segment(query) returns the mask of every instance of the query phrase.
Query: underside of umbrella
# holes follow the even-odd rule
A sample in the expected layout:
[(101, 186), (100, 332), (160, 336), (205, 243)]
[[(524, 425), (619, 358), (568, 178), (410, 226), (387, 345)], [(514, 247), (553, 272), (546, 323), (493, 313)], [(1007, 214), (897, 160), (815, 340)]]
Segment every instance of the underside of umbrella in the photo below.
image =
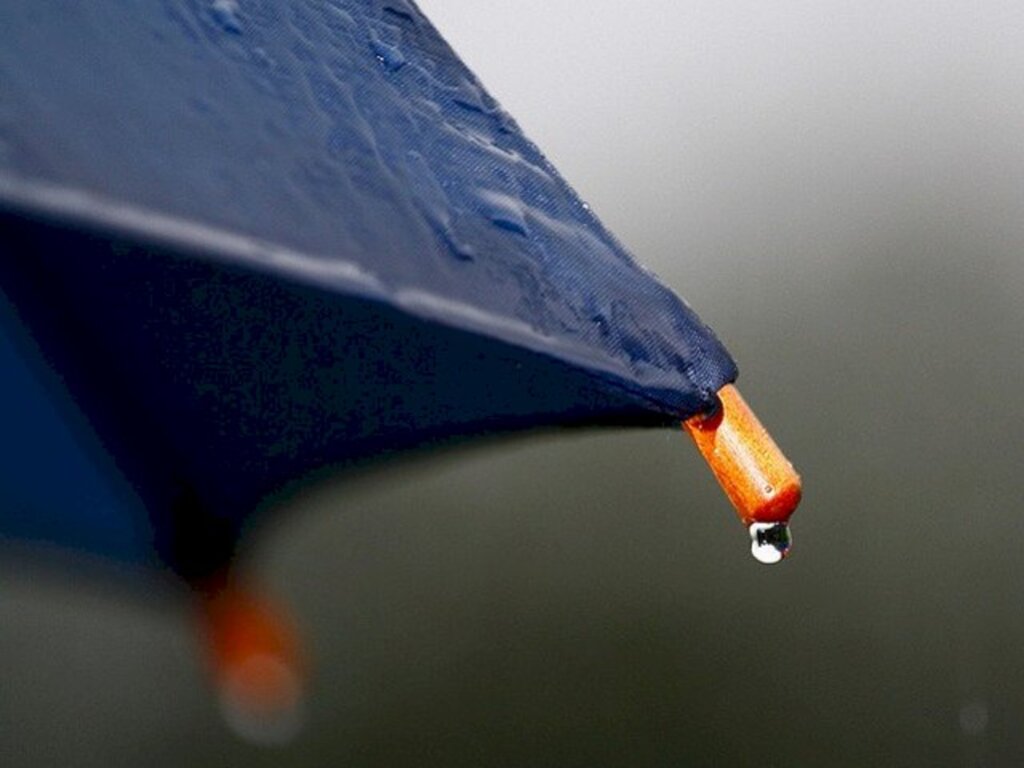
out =
[[(43, 2), (0, 11), (0, 206), (5, 365), (20, 372), (5, 380), (5, 407), (24, 427), (3, 434), (3, 491), (24, 504), (9, 529), (75, 542), (89, 526), (87, 505), (65, 503), (81, 491), (45, 489), (44, 477), (86, 477), (88, 463), (119, 475), (85, 491), (145, 511), (108, 548), (154, 545), (159, 558), (190, 579), (220, 565), (245, 518), (268, 494), (306, 473), (453, 439), (556, 424), (671, 424), (708, 408), (737, 371), (722, 345), (679, 298), (633, 260), (464, 66), (414, 5), (403, 2), (245, 2), (130, 4), (103, 0), (70, 6)], [(24, 452), (24, 441), (50, 448)]]
[(732, 387), (736, 366), (714, 335), (679, 298), (633, 260), (446, 45), (415, 5), (399, 0), (279, 3), (275, 0), (141, 3), (36, 1), (0, 9), (0, 487), (0, 536), (39, 540), (174, 572), (192, 588), (226, 719), (245, 737), (272, 741), (295, 731), (306, 667), (295, 633), (281, 613), (238, 579), (231, 566), (240, 533), (268, 497), (326, 468), (344, 468), (456, 440), (555, 425), (664, 425), (684, 423), (751, 532), (752, 552), (764, 562), (778, 562), (790, 548), (787, 520), (800, 496), (797, 475)]

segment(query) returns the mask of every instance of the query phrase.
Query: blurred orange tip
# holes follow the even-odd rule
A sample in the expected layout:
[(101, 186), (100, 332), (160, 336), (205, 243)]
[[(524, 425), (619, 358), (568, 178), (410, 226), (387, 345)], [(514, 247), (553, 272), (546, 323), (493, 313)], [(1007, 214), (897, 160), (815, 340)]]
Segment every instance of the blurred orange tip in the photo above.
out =
[(207, 649), (214, 681), (217, 687), (222, 715), (227, 725), (243, 740), (261, 746), (284, 745), (293, 740), (302, 729), (305, 719), (304, 705), (306, 682), (305, 664), (299, 651), (297, 636), (289, 619), (267, 601), (237, 587), (229, 587), (205, 595), (202, 610)]

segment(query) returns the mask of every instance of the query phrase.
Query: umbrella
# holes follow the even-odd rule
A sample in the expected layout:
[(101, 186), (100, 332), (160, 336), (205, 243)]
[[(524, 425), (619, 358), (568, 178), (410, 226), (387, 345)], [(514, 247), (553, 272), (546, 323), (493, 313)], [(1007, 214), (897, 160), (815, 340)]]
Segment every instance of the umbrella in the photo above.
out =
[[(788, 548), (787, 519), (799, 495), (796, 476), (731, 387), (737, 368), (720, 342), (683, 301), (635, 262), (466, 68), (416, 7), (404, 0), (281, 4), (268, 2), (139, 5), (100, 0), (70, 7), (50, 1), (0, 10), (0, 363), (5, 370), (0, 485), (9, 501), (0, 521), (8, 537), (44, 539), (139, 564), (168, 568), (202, 593), (217, 659), (253, 656), (247, 645), (285, 657), (291, 632), (267, 618), (273, 611), (231, 585), (230, 566), (240, 535), (266, 499), (323, 468), (340, 469), (457, 440), (554, 425), (671, 425), (684, 421), (753, 533), (754, 548), (782, 555)], [(265, 669), (240, 683), (250, 704), (278, 679)]]

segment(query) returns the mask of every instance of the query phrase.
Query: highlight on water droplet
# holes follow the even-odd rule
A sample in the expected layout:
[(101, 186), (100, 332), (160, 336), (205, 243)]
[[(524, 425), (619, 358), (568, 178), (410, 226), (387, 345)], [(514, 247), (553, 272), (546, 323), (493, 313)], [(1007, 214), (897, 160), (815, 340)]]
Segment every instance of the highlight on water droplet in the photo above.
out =
[(764, 564), (776, 564), (787, 557), (792, 545), (792, 535), (788, 524), (784, 522), (776, 522), (774, 523), (752, 523), (748, 529), (751, 540), (751, 552), (754, 558)]

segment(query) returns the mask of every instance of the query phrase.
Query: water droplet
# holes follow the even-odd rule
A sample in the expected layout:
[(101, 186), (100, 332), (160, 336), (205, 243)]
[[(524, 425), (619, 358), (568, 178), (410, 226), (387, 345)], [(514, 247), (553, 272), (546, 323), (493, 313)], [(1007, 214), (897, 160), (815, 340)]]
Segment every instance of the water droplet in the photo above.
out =
[(448, 226), (442, 226), (439, 231), (443, 242), (448, 247), (450, 255), (460, 261), (467, 262), (472, 262), (476, 260), (476, 251), (470, 243), (462, 239)]
[(495, 193), (486, 193), (481, 194), (483, 213), (495, 227), (523, 236), (529, 236), (529, 228), (522, 208), (515, 199), (506, 195)]
[(356, 22), (350, 14), (343, 10), (329, 3), (322, 4), (325, 11), (331, 14), (331, 18), (327, 24), (333, 29), (339, 29), (351, 30), (356, 26)]
[(383, 7), (384, 16), (391, 17), (406, 23), (415, 24), (416, 20), (411, 11), (406, 8), (402, 7), (397, 4), (393, 4)]
[(458, 85), (458, 89), (453, 98), (453, 103), (458, 106), (468, 111), (483, 114), (489, 114), (492, 110), (488, 108), (484, 95), (478, 86), (469, 80), (462, 80)]
[(388, 44), (375, 35), (377, 34), (371, 34), (370, 41), (371, 48), (376, 59), (389, 71), (396, 71), (406, 64), (406, 59), (398, 47)]
[(234, 34), (241, 34), (242, 29), (239, 17), (240, 8), (237, 0), (213, 0), (210, 6), (210, 11), (217, 24), (226, 32)]
[(453, 98), (453, 103), (458, 106), (469, 111), (477, 113), (484, 114), (485, 110), (480, 104), (462, 97), (457, 96)]
[(252, 49), (252, 58), (255, 64), (261, 68), (269, 70), (275, 68), (275, 61), (267, 52), (263, 47), (256, 47)]
[(775, 564), (787, 557), (792, 545), (792, 536), (788, 524), (783, 522), (775, 523), (754, 523), (749, 526), (749, 532), (751, 540), (751, 552), (755, 559), (764, 564)]

